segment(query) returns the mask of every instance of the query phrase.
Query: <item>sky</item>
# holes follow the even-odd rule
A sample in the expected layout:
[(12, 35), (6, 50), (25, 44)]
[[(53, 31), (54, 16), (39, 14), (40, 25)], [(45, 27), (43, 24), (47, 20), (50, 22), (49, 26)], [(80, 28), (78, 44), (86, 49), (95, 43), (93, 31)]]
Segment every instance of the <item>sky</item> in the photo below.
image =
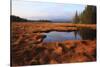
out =
[(24, 1), (20, 0), (22, 1), (18, 0), (13, 0), (12, 3), (12, 15), (15, 15), (20, 17), (25, 18), (32, 20), (44, 20), (59, 21), (68, 21), (72, 20), (75, 15), (76, 11), (78, 12), (79, 15), (84, 9), (85, 9), (86, 5), (82, 5), (76, 4), (78, 5), (74, 4), (66, 4), (56, 3), (42, 2), (27, 1)]

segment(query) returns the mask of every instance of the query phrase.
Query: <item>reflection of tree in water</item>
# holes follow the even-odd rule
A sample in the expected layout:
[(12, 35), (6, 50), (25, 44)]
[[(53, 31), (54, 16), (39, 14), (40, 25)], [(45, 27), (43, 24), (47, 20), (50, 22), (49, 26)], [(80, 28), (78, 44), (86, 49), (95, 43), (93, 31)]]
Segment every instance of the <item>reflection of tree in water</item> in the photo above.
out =
[(77, 37), (78, 31), (74, 31), (75, 39), (76, 41), (77, 39)]
[(79, 33), (83, 40), (84, 38), (85, 40), (88, 39), (96, 39), (96, 30), (91, 29), (87, 28), (81, 28), (83, 29), (79, 30)]

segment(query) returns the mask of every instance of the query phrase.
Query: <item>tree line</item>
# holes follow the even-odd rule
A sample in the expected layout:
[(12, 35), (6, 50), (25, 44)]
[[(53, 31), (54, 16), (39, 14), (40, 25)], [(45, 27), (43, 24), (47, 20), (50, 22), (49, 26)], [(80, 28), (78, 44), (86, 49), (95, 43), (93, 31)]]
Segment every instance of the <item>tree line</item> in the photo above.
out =
[(86, 6), (84, 11), (80, 14), (78, 16), (78, 12), (76, 11), (73, 21), (73, 23), (79, 23), (92, 24), (96, 24), (96, 6), (93, 6), (90, 5)]
[(11, 22), (12, 21), (20, 22), (18, 21), (23, 22), (29, 21), (27, 19), (19, 17), (20, 16), (11, 15), (10, 18)]
[(11, 15), (10, 18), (11, 22), (52, 22), (49, 20), (27, 20), (29, 19), (18, 17), (20, 16)]

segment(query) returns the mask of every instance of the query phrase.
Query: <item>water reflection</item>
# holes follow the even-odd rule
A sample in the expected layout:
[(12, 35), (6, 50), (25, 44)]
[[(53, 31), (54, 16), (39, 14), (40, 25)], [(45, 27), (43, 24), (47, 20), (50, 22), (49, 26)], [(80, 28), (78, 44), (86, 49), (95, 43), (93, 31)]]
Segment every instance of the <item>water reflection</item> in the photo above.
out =
[(43, 33), (46, 35), (46, 38), (44, 38), (43, 42), (53, 42), (58, 41), (71, 40), (83, 40), (96, 39), (96, 30), (91, 29), (87, 28), (83, 28), (81, 29), (76, 31), (66, 32), (68, 31), (63, 32), (59, 31), (52, 31), (47, 33)]
[(79, 33), (83, 40), (84, 38), (84, 40), (91, 39), (96, 39), (96, 30), (95, 30), (88, 28), (83, 28), (79, 30)]
[(51, 42), (58, 41), (71, 40), (81, 40), (82, 39), (78, 32), (73, 32), (75, 31), (69, 32), (60, 32), (56, 31), (52, 31), (48, 33), (43, 33), (46, 35), (46, 39), (45, 37), (43, 41), (46, 42)]

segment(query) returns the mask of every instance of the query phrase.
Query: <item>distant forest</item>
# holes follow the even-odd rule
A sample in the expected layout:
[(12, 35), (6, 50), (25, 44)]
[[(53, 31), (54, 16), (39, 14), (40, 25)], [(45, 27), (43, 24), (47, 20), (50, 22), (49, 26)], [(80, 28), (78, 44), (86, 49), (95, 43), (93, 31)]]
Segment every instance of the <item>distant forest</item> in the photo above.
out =
[(76, 10), (76, 12), (75, 16), (73, 20), (73, 23), (78, 23), (91, 24), (96, 24), (96, 6), (94, 6), (88, 5), (88, 7), (87, 5), (85, 9), (79, 16)]
[(49, 20), (27, 20), (29, 19), (18, 17), (20, 16), (11, 15), (10, 18), (11, 22), (52, 22)]
[(21, 18), (17, 16), (13, 15), (11, 15), (10, 18), (11, 21), (21, 22), (25, 22), (29, 20), (22, 18)]

